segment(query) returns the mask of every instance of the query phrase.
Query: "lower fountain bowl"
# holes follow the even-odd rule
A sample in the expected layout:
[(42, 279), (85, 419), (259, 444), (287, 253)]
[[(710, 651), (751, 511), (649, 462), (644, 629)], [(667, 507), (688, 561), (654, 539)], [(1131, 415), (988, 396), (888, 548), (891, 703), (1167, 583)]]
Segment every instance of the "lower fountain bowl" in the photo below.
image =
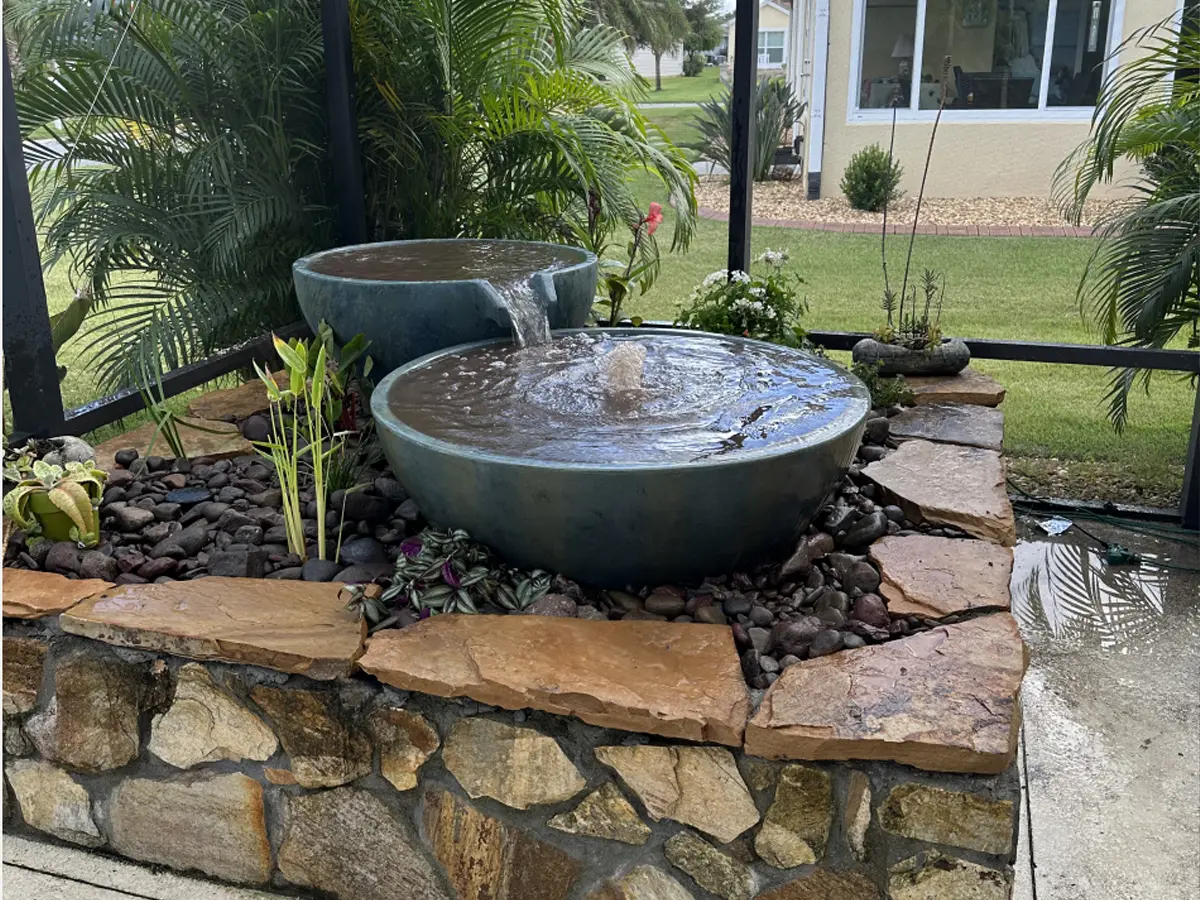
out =
[[(500, 342), (486, 341), (429, 354), (390, 373), (376, 386), (371, 403), (382, 448), (396, 475), (430, 522), (442, 528), (460, 528), (499, 552), (509, 564), (555, 572), (601, 588), (689, 581), (746, 568), (789, 549), (835, 490), (855, 456), (869, 407), (869, 395), (862, 383), (832, 361), (815, 360), (851, 386), (845, 411), (831, 425), (800, 439), (691, 462), (655, 464), (587, 464), (544, 461), (490, 453), (422, 433), (399, 420), (387, 402), (396, 380), (445, 356)], [(747, 339), (654, 329), (654, 339), (670, 340), (672, 335), (755, 344)], [(648, 329), (605, 329), (607, 335), (646, 334)], [(575, 332), (557, 331), (556, 338)]]

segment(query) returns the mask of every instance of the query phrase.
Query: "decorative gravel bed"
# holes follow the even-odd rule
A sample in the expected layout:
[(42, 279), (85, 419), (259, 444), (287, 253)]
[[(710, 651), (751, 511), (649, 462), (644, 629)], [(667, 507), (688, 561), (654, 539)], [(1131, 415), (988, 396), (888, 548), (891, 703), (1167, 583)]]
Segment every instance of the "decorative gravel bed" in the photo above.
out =
[[(921, 222), (930, 225), (1026, 226), (1062, 226), (1068, 224), (1046, 198), (935, 198), (925, 197), (921, 206)], [(806, 199), (806, 187), (801, 180), (780, 180), (754, 184), (753, 213), (756, 217), (845, 224), (882, 224), (882, 214), (853, 209), (845, 198), (840, 196), (811, 201)], [(697, 201), (702, 206), (725, 212), (729, 209), (728, 179), (724, 178), (707, 178), (701, 180), (697, 190)], [(911, 225), (916, 206), (915, 196), (905, 196), (888, 209), (888, 224)], [(1089, 201), (1081, 225), (1093, 225), (1103, 205), (1098, 201)]]
[[(331, 495), (327, 517), (330, 544), (336, 541), (340, 510), (346, 510), (339, 561), (317, 559), (313, 546), (306, 562), (288, 549), (277, 479), (269, 461), (254, 454), (227, 459), (142, 457), (131, 448), (117, 452), (101, 504), (101, 544), (85, 551), (71, 542), (27, 544), (19, 530), (8, 539), (4, 565), (129, 584), (223, 576), (388, 585), (406, 539), (419, 535), (426, 525), (416, 504), (387, 469), (367, 471), (363, 488)], [(599, 590), (556, 575), (548, 592), (524, 611), (528, 614), (599, 619), (643, 619), (730, 625), (742, 659), (744, 675), (751, 688), (767, 688), (783, 669), (801, 660), (888, 641), (945, 623), (913, 615), (893, 617), (879, 592), (880, 573), (865, 554), (870, 544), (886, 535), (926, 534), (945, 537), (966, 537), (955, 529), (913, 525), (898, 506), (882, 505), (875, 485), (862, 476), (860, 467), (889, 454), (889, 416), (902, 412), (898, 407), (871, 413), (859, 455), (832, 501), (820, 513), (791, 556), (748, 571), (714, 577), (696, 585), (627, 586), (627, 590)], [(396, 626), (403, 627), (430, 613), (413, 611), (402, 598), (393, 612)], [(316, 503), (309, 493), (303, 529), (311, 541), (317, 536)], [(242, 431), (250, 433), (263, 424), (256, 415), (241, 422)], [(510, 611), (487, 603), (479, 611), (502, 615)]]

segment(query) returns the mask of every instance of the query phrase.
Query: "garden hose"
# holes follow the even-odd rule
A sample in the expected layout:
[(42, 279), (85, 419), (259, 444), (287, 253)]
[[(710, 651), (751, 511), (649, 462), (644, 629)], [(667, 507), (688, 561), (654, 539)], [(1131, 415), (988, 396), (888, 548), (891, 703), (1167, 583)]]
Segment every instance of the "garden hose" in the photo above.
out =
[[(1082, 519), (1097, 522), (1138, 536), (1167, 541), (1189, 549), (1200, 550), (1200, 541), (1183, 535), (1178, 530), (1146, 523), (1135, 525), (1117, 517), (1092, 512), (1085, 509), (1076, 509), (1071, 512), (1073, 519)], [(1074, 527), (1101, 547), (1105, 563), (1112, 566), (1127, 565), (1140, 566), (1144, 565), (1169, 570), (1200, 574), (1200, 567), (1169, 563), (1140, 555), (1117, 543), (1106, 541), (1090, 532), (1076, 521), (1072, 521)], [(1014, 492), (1029, 501), (1044, 504), (1050, 503), (1049, 499), (1036, 496), (1008, 478), (1007, 483)], [(1035, 510), (1024, 505), (1018, 500), (1013, 503), (1018, 510), (1033, 515)]]

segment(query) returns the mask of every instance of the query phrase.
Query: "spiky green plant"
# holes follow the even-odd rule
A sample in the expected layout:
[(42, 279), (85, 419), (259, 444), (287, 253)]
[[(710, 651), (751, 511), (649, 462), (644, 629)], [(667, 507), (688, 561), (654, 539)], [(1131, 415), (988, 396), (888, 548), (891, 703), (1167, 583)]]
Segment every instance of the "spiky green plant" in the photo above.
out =
[[(806, 104), (796, 98), (792, 89), (783, 79), (763, 77), (756, 82), (753, 96), (754, 118), (754, 139), (752, 143), (752, 176), (755, 181), (767, 181), (773, 172), (775, 154), (783, 140), (783, 131), (792, 127), (796, 119), (803, 114)], [(716, 161), (728, 170), (732, 169), (732, 90), (726, 89), (724, 93), (702, 104), (696, 126), (701, 136), (696, 145), (706, 158)]]
[[(1108, 198), (1095, 228), (1100, 238), (1078, 286), (1080, 308), (1093, 317), (1104, 343), (1161, 348), (1186, 333), (1189, 348), (1200, 347), (1200, 79), (1196, 68), (1200, 55), (1200, 16), (1191, 3), (1182, 23), (1171, 19), (1136, 33), (1113, 52), (1124, 60), (1101, 85), (1089, 138), (1058, 168), (1055, 185), (1056, 197), (1067, 218), (1079, 224), (1087, 201), (1102, 186), (1118, 180), (1129, 192), (1125, 198)], [(1121, 367), (1112, 371), (1108, 395), (1110, 419), (1119, 431), (1128, 421), (1128, 395), (1139, 376), (1148, 389), (1150, 372)], [(1119, 174), (1124, 162), (1137, 168), (1132, 175)]]
[(95, 546), (99, 541), (99, 524), (98, 507), (107, 475), (90, 463), (69, 462), (63, 467), (23, 457), (5, 467), (4, 478), (13, 484), (4, 496), (2, 512), (35, 539), (40, 534), (41, 526), (37, 516), (30, 507), (31, 499), (38, 494), (45, 494), (54, 507), (68, 516), (72, 523), (70, 538), (84, 546)]

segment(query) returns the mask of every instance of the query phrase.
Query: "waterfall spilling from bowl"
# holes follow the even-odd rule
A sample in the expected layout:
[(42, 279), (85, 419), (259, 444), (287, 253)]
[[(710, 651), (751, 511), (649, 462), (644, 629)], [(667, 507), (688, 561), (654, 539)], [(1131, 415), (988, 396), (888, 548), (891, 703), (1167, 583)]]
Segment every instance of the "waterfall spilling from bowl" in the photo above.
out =
[(521, 568), (543, 568), (604, 588), (685, 581), (752, 565), (792, 544), (836, 487), (855, 455), (870, 399), (862, 383), (836, 364), (798, 350), (741, 338), (663, 329), (579, 329), (587, 315), (596, 285), (596, 259), (580, 250), (525, 242), (422, 241), (343, 248), (300, 260), (295, 267), (297, 290), (311, 326), (325, 318), (342, 341), (361, 331), (371, 339), (371, 355), (392, 371), (376, 385), (371, 404), (382, 448), (396, 475), (432, 524), (464, 529)]

